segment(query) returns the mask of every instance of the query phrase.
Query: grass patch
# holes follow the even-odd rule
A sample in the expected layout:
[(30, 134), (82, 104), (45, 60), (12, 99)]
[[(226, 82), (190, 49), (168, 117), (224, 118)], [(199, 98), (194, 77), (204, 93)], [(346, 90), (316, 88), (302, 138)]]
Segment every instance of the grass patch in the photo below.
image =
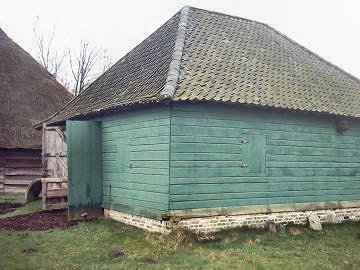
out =
[(25, 203), (25, 195), (22, 193), (6, 193), (0, 192), (0, 203), (8, 202), (11, 203)]
[(17, 208), (16, 209), (16, 210), (0, 215), (0, 218), (9, 217), (20, 215), (28, 214), (30, 213), (37, 212), (42, 210), (42, 204), (41, 200), (38, 200), (28, 203), (21, 207)]
[(295, 235), (290, 232), (286, 232), (282, 234), (271, 234), (264, 230), (252, 229), (232, 229), (213, 234), (215, 240), (203, 241), (195, 234), (182, 230), (176, 231), (168, 235), (153, 234), (110, 220), (100, 220), (95, 222), (83, 223), (66, 230), (31, 231), (19, 232), (0, 231), (0, 269), (73, 269), (209, 269), (360, 269), (360, 223), (352, 223), (333, 225), (324, 225), (324, 232), (314, 232), (305, 227), (297, 226), (299, 234)]
[(9, 217), (18, 215), (22, 215), (34, 212), (37, 212), (42, 210), (42, 204), (41, 200), (38, 200), (25, 204), (25, 198), (24, 194), (14, 193), (0, 193), (0, 203), (8, 202), (11, 203), (23, 203), (24, 205), (25, 206), (20, 207), (13, 211), (5, 213), (6, 214), (0, 214), (0, 218)]
[[(360, 223), (351, 223), (331, 225), (323, 225), (323, 232), (315, 232), (305, 227), (293, 225), (289, 226), (284, 234), (272, 234), (260, 229), (240, 228), (221, 231), (205, 237), (185, 230), (177, 230), (168, 235), (154, 234), (110, 220), (99, 220), (95, 222), (82, 223), (67, 230), (29, 231), (22, 232), (6, 231), (0, 231), (0, 269), (62, 269), (66, 270), (101, 269), (242, 269), (360, 269)], [(34, 212), (41, 210), (41, 201), (35, 201), (4, 215), (0, 215), (0, 218)], [(24, 194), (0, 194), (0, 202), (24, 203)]]

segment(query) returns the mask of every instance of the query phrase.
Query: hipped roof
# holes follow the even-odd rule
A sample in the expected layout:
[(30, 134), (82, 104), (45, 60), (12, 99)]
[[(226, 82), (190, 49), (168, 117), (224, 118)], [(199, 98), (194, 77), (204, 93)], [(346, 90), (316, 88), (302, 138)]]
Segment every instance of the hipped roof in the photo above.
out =
[(323, 113), (342, 116), (360, 117), (360, 80), (323, 59), (279, 32), (265, 24), (241, 18), (190, 7), (185, 7), (102, 75), (84, 91), (48, 121), (53, 123), (95, 115), (105, 112), (114, 111), (126, 106), (148, 103), (168, 101), (208, 101), (269, 107)]
[(47, 71), (34, 59), (25, 51), (7, 36), (4, 31), (0, 29), (0, 148), (14, 148), (41, 149), (41, 133), (32, 127), (35, 123), (49, 116), (61, 108), (64, 104), (72, 99), (72, 95), (54, 79), (52, 75)]

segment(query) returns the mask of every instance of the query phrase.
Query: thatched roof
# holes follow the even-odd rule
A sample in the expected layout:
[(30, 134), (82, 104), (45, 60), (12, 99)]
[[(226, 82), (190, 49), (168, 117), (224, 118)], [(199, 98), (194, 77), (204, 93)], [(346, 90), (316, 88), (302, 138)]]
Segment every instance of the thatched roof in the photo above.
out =
[(199, 101), (238, 104), (320, 113), (342, 116), (360, 117), (360, 80), (332, 64), (265, 24), (241, 18), (190, 7), (185, 7), (96, 80), (82, 93), (49, 120), (48, 123), (57, 123), (69, 119), (78, 119), (110, 112), (138, 104), (162, 102)]
[(59, 109), (67, 102), (72, 99), (72, 95), (52, 77), (52, 75), (47, 71), (29, 54), (8, 37), (0, 27), (0, 148), (25, 148), (36, 149), (41, 148), (41, 131), (35, 130), (32, 126), (37, 122), (49, 116)]

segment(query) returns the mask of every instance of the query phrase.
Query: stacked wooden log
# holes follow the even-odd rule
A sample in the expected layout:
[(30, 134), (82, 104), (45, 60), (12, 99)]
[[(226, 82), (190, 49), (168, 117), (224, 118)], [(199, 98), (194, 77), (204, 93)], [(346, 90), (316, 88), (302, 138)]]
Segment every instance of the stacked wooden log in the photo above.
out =
[(24, 193), (31, 182), (42, 177), (43, 173), (42, 171), (41, 150), (33, 149), (4, 149), (0, 148), (0, 191), (5, 192), (20, 192)]

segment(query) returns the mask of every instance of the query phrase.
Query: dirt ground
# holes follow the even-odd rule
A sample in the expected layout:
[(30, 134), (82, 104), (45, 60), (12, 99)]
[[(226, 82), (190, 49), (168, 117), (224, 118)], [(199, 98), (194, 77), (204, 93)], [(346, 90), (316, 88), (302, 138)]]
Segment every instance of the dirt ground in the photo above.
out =
[(24, 204), (18, 203), (12, 203), (6, 202), (4, 203), (0, 203), (0, 214), (4, 214), (8, 212), (14, 211), (17, 208), (22, 206)]
[(67, 210), (53, 210), (51, 211), (44, 211), (22, 215), (4, 218), (0, 218), (0, 229), (7, 230), (13, 230), (17, 231), (28, 230), (45, 230), (55, 228), (65, 229), (75, 225), (79, 222), (75, 221), (67, 221)]

